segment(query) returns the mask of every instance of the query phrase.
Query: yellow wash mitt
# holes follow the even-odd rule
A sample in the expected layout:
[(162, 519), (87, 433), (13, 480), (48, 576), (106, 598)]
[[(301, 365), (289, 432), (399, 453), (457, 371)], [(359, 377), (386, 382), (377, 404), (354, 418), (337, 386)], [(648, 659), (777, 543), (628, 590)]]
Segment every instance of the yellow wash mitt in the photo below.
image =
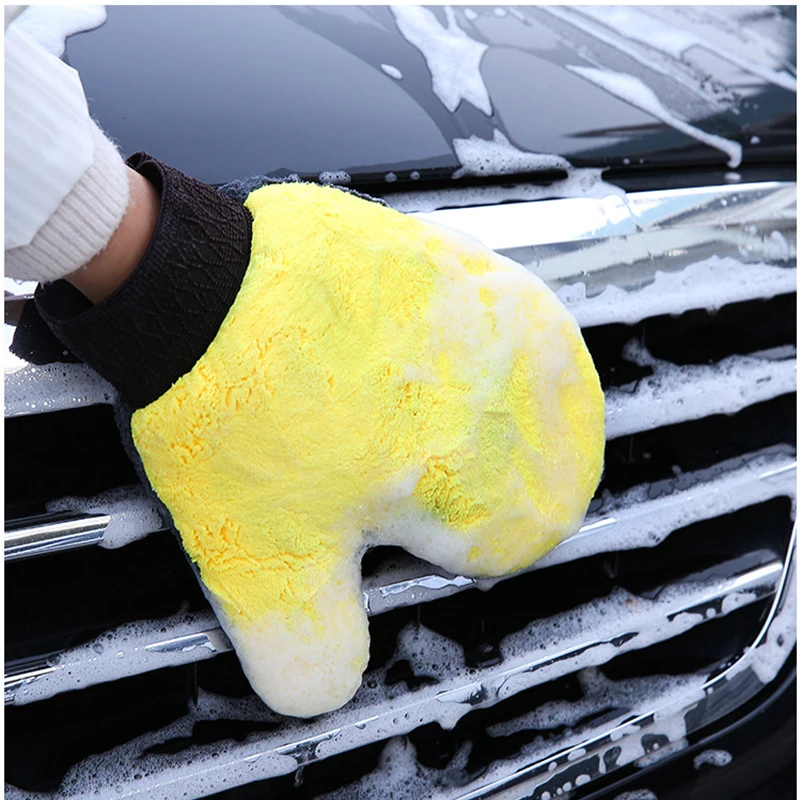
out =
[(289, 183), (258, 188), (245, 202), (254, 219), (251, 258), (242, 286), (214, 341), (193, 368), (156, 400), (133, 414), (131, 430), (150, 482), (169, 510), (255, 691), (273, 708), (288, 715), (309, 716), (341, 707), (356, 692), (368, 659), (368, 629), (360, 586), (359, 560), (367, 544), (394, 544), (451, 571), (476, 576), (499, 576), (529, 566), (579, 527), (600, 477), (604, 442), (604, 405), (599, 380), (576, 323), (548, 288), (523, 268), (461, 235), (332, 188)]

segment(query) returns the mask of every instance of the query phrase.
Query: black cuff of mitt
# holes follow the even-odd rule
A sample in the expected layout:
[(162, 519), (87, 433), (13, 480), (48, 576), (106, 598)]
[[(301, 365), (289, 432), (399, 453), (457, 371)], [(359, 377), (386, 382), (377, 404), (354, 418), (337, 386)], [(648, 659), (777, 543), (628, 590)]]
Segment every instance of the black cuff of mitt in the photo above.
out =
[(40, 313), (55, 335), (74, 353), (110, 382), (133, 409), (143, 407), (161, 396), (180, 377), (191, 369), (212, 342), (239, 290), (250, 259), (252, 220), (249, 211), (236, 201), (144, 153), (136, 153), (125, 162), (153, 184), (162, 196), (156, 232), (143, 258), (128, 279), (105, 300), (94, 306), (74, 287), (63, 279), (37, 288), (34, 298)]

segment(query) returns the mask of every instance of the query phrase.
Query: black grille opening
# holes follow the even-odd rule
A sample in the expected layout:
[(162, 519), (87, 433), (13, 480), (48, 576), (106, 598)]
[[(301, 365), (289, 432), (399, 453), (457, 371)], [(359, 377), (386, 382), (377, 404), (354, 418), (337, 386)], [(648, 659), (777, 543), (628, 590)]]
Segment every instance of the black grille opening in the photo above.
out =
[(796, 343), (796, 295), (792, 294), (726, 305), (717, 311), (691, 310), (677, 316), (665, 315), (649, 318), (633, 325), (618, 323), (585, 329), (581, 332), (596, 365), (603, 388), (620, 387), (652, 374), (652, 367), (636, 365), (623, 357), (624, 347), (632, 340), (639, 342), (656, 358), (678, 365), (702, 365), (715, 363), (733, 355), (747, 355)]
[(115, 488), (138, 483), (138, 478), (124, 448), (114, 420), (114, 410), (109, 404), (5, 419), (5, 448), (7, 468), (5, 472), (6, 519), (45, 513), (45, 502), (71, 495), (87, 497)]
[(6, 763), (5, 780), (12, 785), (28, 791), (53, 791), (57, 789), (70, 767), (91, 755), (101, 753), (168, 724), (185, 715), (193, 690), (192, 670), (188, 668), (175, 668), (130, 677), (111, 683), (101, 684), (77, 691), (66, 692), (50, 699), (27, 705), (7, 707), (5, 711), (6, 738), (5, 749)]
[(733, 415), (721, 414), (618, 438), (607, 443), (605, 454), (605, 471), (596, 496), (601, 496), (604, 489), (616, 494), (635, 485), (654, 483), (687, 472), (702, 470), (721, 462), (776, 445), (796, 446), (796, 394), (788, 394), (750, 406)]
[(69, 551), (39, 558), (12, 561), (5, 565), (6, 636), (5, 660), (11, 661), (76, 646), (120, 624), (169, 616), (183, 609), (192, 610), (209, 607), (177, 538), (168, 532), (161, 532), (116, 550), (92, 547)]

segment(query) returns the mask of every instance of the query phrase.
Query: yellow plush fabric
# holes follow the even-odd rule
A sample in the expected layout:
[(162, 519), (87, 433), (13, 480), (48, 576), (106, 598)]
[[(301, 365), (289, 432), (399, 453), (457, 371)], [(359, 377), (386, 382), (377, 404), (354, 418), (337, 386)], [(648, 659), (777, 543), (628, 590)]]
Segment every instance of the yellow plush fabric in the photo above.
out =
[(253, 191), (246, 203), (254, 217), (251, 261), (238, 296), (206, 354), (158, 400), (133, 414), (131, 430), (150, 482), (168, 508), (254, 687), (268, 705), (287, 714), (308, 715), (338, 707), (356, 691), (368, 656), (368, 637), (360, 587), (359, 560), (367, 544), (395, 544), (452, 571), (493, 577), (528, 566), (578, 528), (600, 477), (604, 444), (604, 403), (598, 378), (576, 323), (546, 286), (524, 269), (464, 236), (334, 189), (288, 182)]

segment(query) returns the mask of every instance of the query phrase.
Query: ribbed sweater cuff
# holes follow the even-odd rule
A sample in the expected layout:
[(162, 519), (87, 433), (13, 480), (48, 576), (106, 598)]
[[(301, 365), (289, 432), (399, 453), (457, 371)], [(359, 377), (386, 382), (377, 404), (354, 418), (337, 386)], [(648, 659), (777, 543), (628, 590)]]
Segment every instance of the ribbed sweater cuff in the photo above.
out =
[(249, 262), (253, 219), (243, 205), (141, 152), (126, 162), (152, 183), (162, 196), (156, 231), (144, 257), (129, 278), (104, 301), (94, 306), (65, 280), (38, 287), (35, 298), (41, 316), (64, 344), (118, 389), (131, 408), (143, 407), (158, 398), (181, 376), (190, 370), (208, 348), (236, 297)]
[(81, 267), (104, 248), (119, 225), (128, 205), (129, 191), (126, 167), (119, 153), (94, 122), (91, 122), (93, 159), (91, 164), (29, 244), (5, 251), (5, 274), (12, 278), (45, 282), (57, 280)]

